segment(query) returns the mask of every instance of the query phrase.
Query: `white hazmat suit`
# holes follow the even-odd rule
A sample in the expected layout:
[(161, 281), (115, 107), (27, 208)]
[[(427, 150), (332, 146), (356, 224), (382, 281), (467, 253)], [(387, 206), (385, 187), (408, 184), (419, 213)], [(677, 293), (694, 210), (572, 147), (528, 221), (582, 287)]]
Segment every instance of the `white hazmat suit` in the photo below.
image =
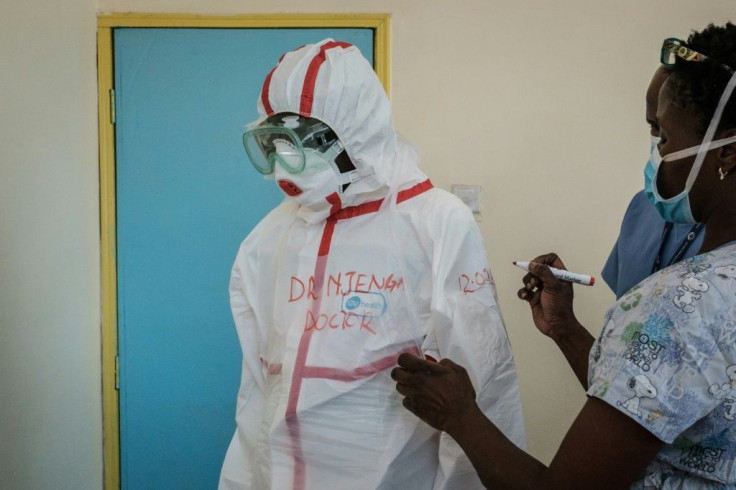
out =
[(404, 409), (390, 373), (400, 352), (423, 353), (435, 358), (448, 357), (468, 368), (482, 410), (515, 444), (524, 447), (524, 432), (514, 362), (498, 306), (483, 241), (470, 210), (454, 195), (436, 188), (418, 168), (418, 154), (395, 134), (387, 96), (371, 67), (355, 46), (327, 40), (286, 53), (265, 80), (258, 106), (262, 119), (285, 111), (320, 120), (333, 128), (361, 177), (344, 189), (324, 197), (323, 204), (306, 206), (289, 197), (264, 218), (243, 241), (233, 267), (230, 288), (232, 310), (243, 353), (242, 379), (237, 402), (237, 428), (227, 453), (220, 478), (220, 489), (294, 490), (331, 489), (471, 489), (483, 487), (465, 454), (450, 437), (433, 429)]

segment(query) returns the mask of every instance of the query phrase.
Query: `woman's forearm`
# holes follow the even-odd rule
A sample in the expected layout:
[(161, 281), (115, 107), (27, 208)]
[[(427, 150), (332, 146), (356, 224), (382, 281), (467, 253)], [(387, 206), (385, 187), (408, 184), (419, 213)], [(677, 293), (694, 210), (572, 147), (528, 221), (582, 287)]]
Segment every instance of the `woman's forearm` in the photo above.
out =
[(585, 327), (575, 320), (574, 324), (571, 325), (562, 332), (550, 336), (555, 342), (563, 354), (582, 386), (587, 392), (588, 384), (588, 367), (590, 351), (595, 340)]
[(486, 488), (539, 488), (538, 485), (547, 467), (517, 447), (488, 419), (476, 405), (465, 415), (455, 421), (446, 431), (461, 447), (473, 465), (481, 481)]

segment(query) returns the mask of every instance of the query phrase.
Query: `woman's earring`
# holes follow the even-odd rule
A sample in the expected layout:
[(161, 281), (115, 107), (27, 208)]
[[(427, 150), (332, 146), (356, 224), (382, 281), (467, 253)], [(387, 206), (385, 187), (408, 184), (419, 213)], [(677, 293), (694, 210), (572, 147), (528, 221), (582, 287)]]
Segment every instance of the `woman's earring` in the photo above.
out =
[(722, 167), (719, 167), (718, 170), (719, 176), (721, 181), (724, 180), (724, 179), (728, 173), (729, 172), (724, 172)]

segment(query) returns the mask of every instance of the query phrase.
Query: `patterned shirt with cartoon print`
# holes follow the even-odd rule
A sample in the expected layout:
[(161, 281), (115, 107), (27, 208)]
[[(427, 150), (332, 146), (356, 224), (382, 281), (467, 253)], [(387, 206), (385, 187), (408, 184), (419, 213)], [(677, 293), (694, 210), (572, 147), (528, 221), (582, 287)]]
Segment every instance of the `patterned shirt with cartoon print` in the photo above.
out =
[(736, 488), (736, 244), (732, 243), (713, 251), (682, 261), (647, 278), (624, 295), (606, 314), (603, 330), (591, 349), (589, 360), (589, 396), (598, 397), (639, 423), (666, 444), (633, 488)]

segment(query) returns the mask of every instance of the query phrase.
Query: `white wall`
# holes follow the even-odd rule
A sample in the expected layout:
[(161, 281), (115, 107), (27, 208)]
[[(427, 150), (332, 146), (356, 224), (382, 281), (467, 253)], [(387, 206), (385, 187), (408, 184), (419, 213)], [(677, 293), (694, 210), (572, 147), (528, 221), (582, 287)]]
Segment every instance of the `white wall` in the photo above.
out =
[[(557, 250), (571, 269), (598, 275), (612, 244), (628, 199), (641, 185), (649, 144), (643, 116), (645, 87), (658, 62), (660, 40), (671, 35), (685, 37), (691, 29), (732, 19), (733, 0), (555, 0), (400, 0), (320, 0), (307, 3), (299, 0), (64, 0), (0, 0), (0, 373), (0, 488), (100, 488), (102, 484), (98, 174), (97, 165), (95, 16), (97, 12), (174, 12), (210, 14), (297, 12), (387, 12), (392, 14), (392, 98), (397, 128), (421, 148), (424, 169), (441, 188), (456, 183), (477, 183), (483, 186), (483, 231), (518, 367), (531, 453), (548, 463), (585, 397), (554, 345), (535, 331), (526, 308), (514, 295), (522, 275), (510, 262)], [(596, 334), (612, 295), (602, 283), (591, 288), (576, 287), (578, 316)]]
[(95, 0), (60, 2), (33, 0), (18, 2), (2, 0), (0, 7), (0, 489), (95, 488), (101, 487), (101, 427), (99, 301), (99, 251), (95, 41)]

